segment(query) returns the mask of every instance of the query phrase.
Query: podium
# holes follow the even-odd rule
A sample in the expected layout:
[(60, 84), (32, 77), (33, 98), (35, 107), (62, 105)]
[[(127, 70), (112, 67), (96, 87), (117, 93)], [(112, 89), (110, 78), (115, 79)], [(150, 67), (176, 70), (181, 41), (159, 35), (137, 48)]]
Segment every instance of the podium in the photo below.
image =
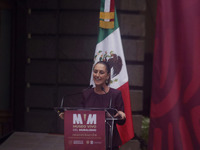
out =
[(110, 108), (85, 108), (73, 107), (75, 108), (69, 107), (57, 107), (55, 108), (54, 108), (56, 112), (61, 113), (59, 112), (64, 112), (64, 132), (65, 150), (78, 150), (76, 149), (85, 150), (112, 150), (113, 146), (112, 141), (113, 143), (113, 130), (115, 121), (120, 120), (122, 119), (119, 117), (114, 117), (114, 115), (118, 112), (116, 109)]

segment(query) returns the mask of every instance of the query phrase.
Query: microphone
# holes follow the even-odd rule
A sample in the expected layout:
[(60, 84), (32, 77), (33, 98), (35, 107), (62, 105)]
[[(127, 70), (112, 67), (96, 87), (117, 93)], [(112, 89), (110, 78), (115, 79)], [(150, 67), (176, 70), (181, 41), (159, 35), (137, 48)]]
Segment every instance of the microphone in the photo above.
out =
[(84, 89), (80, 92), (78, 92), (70, 94), (64, 95), (62, 98), (60, 107), (63, 107), (64, 99), (66, 96), (71, 96), (81, 94), (83, 94), (81, 93), (87, 90), (92, 88), (93, 86), (94, 85), (90, 85), (90, 86), (85, 89)]
[(82, 92), (87, 90), (93, 88), (93, 85), (90, 85), (90, 86), (83, 90)]
[(109, 108), (111, 108), (112, 104), (112, 97), (111, 95), (110, 102)]
[(101, 87), (101, 90), (106, 94), (107, 94), (104, 88), (105, 87)]
[[(112, 97), (111, 95), (109, 107), (110, 109), (112, 105)], [(107, 93), (104, 88), (105, 87), (101, 87), (101, 90), (105, 92), (106, 95)]]

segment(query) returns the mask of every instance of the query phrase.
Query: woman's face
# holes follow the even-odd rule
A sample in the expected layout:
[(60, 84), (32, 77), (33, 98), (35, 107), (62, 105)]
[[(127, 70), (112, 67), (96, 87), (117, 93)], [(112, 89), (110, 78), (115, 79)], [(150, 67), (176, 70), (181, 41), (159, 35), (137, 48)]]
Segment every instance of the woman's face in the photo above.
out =
[(96, 64), (93, 70), (93, 79), (96, 86), (102, 86), (106, 85), (106, 80), (110, 79), (109, 78), (109, 74), (107, 73), (106, 66), (103, 64), (99, 64), (101, 63), (97, 64)]

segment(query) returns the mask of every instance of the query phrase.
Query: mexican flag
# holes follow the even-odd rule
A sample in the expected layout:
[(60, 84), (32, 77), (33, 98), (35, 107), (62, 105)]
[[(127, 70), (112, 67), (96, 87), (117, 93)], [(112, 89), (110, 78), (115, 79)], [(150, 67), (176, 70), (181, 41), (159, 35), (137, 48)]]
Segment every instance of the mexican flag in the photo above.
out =
[[(114, 0), (101, 0), (100, 14), (99, 31), (98, 42), (96, 46), (94, 61), (94, 64), (99, 61), (107, 61), (110, 66), (111, 70), (111, 80), (110, 87), (113, 88), (118, 89), (122, 92), (122, 96), (124, 101), (124, 105), (126, 116), (126, 123), (122, 126), (118, 126), (118, 130), (123, 144), (125, 143), (134, 137), (133, 123), (132, 118), (129, 89), (127, 70), (123, 50), (121, 39), (120, 31), (118, 23), (117, 16), (115, 8), (115, 4)], [(93, 84), (93, 80), (91, 75), (91, 84)]]

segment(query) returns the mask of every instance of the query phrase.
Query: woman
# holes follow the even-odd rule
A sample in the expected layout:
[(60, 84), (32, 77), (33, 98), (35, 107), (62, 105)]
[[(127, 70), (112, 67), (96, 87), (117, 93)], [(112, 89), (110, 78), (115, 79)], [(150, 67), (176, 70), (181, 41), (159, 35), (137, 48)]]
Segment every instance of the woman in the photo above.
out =
[[(116, 109), (119, 111), (118, 112), (115, 116), (115, 117), (119, 117), (120, 116), (122, 120), (117, 122), (117, 124), (121, 125), (125, 123), (126, 116), (124, 112), (124, 106), (122, 97), (120, 91), (109, 87), (110, 79), (110, 69), (109, 65), (105, 62), (104, 61), (100, 61), (95, 64), (93, 68), (93, 78), (95, 85), (95, 87), (91, 89), (85, 90), (83, 93), (83, 97), (82, 106), (84, 107), (103, 108), (107, 108), (111, 107)], [(121, 145), (121, 140), (119, 134), (117, 130), (116, 124), (114, 125), (113, 136), (113, 150), (116, 149), (118, 149), (119, 145)]]
[[(83, 93), (83, 99), (81, 104), (83, 108), (84, 107), (89, 108), (89, 107), (96, 108), (110, 108), (110, 107), (114, 108), (118, 110), (118, 113), (113, 117), (121, 117), (121, 120), (117, 122), (115, 122), (113, 132), (113, 141), (112, 146), (113, 144), (113, 149), (111, 150), (118, 150), (119, 145), (121, 145), (121, 140), (119, 134), (117, 130), (116, 123), (120, 125), (124, 124), (126, 119), (126, 116), (124, 112), (124, 106), (122, 96), (120, 91), (109, 87), (110, 79), (110, 69), (109, 65), (105, 62), (104, 61), (100, 61), (95, 64), (93, 68), (93, 78), (95, 85), (95, 87), (90, 89), (85, 90)], [(63, 113), (59, 113), (61, 114), (59, 115), (62, 119), (64, 118), (64, 114)]]

